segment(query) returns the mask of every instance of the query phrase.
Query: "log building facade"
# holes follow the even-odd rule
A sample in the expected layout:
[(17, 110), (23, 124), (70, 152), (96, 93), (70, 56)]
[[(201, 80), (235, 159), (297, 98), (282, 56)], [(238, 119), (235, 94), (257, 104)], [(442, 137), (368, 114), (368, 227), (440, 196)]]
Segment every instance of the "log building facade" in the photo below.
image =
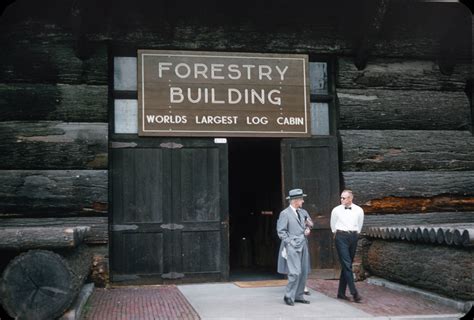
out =
[[(278, 245), (275, 224), (289, 188), (300, 187), (308, 194), (305, 206), (317, 224), (310, 240), (312, 269), (337, 268), (329, 222), (331, 208), (338, 204), (339, 191), (347, 187), (355, 192), (355, 201), (366, 210), (366, 251), (361, 254), (365, 272), (468, 300), (474, 300), (472, 269), (474, 226), (474, 153), (472, 87), (472, 15), (462, 4), (406, 1), (368, 1), (258, 2), (244, 1), (231, 8), (216, 1), (65, 1), (15, 1), (4, 10), (0, 22), (0, 149), (0, 224), (1, 228), (89, 226), (83, 241), (94, 251), (93, 281), (102, 286), (110, 281), (144, 283), (226, 280), (240, 269), (274, 269)], [(179, 136), (140, 137), (136, 132), (137, 92), (137, 50), (171, 50), (183, 52), (306, 54), (309, 61), (311, 135), (305, 138), (271, 137)], [(469, 232), (465, 245), (385, 241), (372, 228), (442, 225), (446, 228)], [(455, 260), (460, 262), (461, 281), (451, 279), (450, 270), (426, 281), (417, 277), (420, 268), (433, 274)], [(416, 270), (409, 263), (421, 257)], [(406, 263), (385, 264), (398, 258)], [(445, 285), (434, 285), (447, 278)]]

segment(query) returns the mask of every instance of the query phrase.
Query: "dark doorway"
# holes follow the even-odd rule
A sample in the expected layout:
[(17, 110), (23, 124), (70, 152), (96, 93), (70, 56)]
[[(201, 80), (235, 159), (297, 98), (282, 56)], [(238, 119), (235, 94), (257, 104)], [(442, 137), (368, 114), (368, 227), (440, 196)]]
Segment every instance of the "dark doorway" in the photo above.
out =
[(244, 138), (240, 139), (229, 139), (228, 147), (229, 179), (230, 241), (230, 280), (253, 280), (279, 278), (276, 267), (278, 252), (280, 242), (276, 232), (276, 223), (282, 207), (281, 184), (281, 168), (280, 139), (259, 139)]

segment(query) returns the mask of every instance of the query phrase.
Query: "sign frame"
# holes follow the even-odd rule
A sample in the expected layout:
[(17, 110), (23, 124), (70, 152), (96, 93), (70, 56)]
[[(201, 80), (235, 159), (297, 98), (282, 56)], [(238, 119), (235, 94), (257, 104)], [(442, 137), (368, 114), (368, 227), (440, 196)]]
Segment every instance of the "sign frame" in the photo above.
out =
[(137, 50), (138, 136), (198, 136), (221, 137), (311, 137), (309, 69), (309, 57), (305, 54), (289, 54), (159, 50), (158, 50)]

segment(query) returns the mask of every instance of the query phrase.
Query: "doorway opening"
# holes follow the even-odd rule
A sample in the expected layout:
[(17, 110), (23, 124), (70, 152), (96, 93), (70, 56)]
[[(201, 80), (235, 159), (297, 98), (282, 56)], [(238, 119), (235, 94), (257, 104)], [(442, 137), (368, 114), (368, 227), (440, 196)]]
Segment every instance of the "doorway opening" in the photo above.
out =
[(280, 243), (276, 230), (276, 225), (280, 211), (282, 210), (281, 181), (281, 168), (280, 139), (228, 138), (229, 188), (230, 262), (230, 280), (253, 280), (276, 279), (283, 277), (276, 272), (277, 266), (278, 251)]

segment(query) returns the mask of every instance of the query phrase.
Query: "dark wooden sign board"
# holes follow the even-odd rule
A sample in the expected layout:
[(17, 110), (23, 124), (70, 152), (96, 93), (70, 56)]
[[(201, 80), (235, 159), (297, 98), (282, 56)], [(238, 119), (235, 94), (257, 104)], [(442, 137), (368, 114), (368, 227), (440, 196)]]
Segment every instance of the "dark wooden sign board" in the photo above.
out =
[(308, 56), (300, 54), (272, 54), (172, 51), (138, 50), (138, 133), (142, 136), (211, 136), (298, 137), (310, 136), (308, 63)]

